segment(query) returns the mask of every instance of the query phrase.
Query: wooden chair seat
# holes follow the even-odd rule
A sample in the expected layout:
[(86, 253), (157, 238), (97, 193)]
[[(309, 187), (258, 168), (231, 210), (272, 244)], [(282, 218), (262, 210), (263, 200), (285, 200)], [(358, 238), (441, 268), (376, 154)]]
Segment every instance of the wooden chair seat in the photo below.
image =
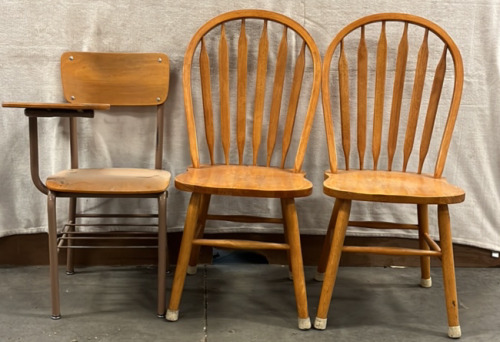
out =
[(99, 169), (71, 169), (61, 171), (47, 178), (46, 186), (49, 190), (57, 192), (64, 192), (86, 194), (121, 194), (125, 195), (161, 193), (167, 190), (171, 176), (168, 171), (156, 169), (114, 168), (101, 168)]
[(459, 203), (463, 201), (465, 197), (465, 193), (462, 189), (447, 182), (445, 178), (435, 178), (431, 175), (427, 175), (389, 171), (355, 170), (339, 170), (338, 173), (325, 172), (324, 193), (332, 197), (352, 200), (403, 203), (426, 204), (446, 204)]
[(179, 175), (175, 178), (175, 185), (178, 190), (208, 194), (236, 196), (266, 197), (273, 198), (287, 198), (302, 197), (310, 195), (312, 191), (312, 183), (305, 178), (303, 173), (297, 173), (290, 170), (257, 166), (235, 165), (214, 165), (210, 166), (206, 165), (199, 168), (189, 168), (187, 172)]

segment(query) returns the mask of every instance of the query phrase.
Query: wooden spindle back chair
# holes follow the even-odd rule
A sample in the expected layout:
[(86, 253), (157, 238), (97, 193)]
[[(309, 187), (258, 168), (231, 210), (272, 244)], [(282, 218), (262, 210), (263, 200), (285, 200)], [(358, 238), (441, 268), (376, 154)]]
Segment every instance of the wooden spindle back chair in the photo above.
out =
[[(67, 103), (4, 103), (3, 106), (25, 108), (25, 113), (29, 118), (30, 131), (31, 171), (33, 181), (39, 190), (48, 195), (48, 226), (52, 307), (52, 319), (61, 318), (60, 309), (58, 262), (58, 252), (62, 247), (67, 249), (67, 274), (74, 274), (73, 250), (77, 248), (96, 248), (117, 247), (150, 248), (156, 246), (144, 243), (145, 239), (153, 239), (143, 226), (157, 227), (158, 251), (158, 298), (157, 315), (165, 316), (165, 287), (167, 263), (166, 220), (166, 204), (167, 190), (170, 180), (170, 172), (162, 170), (163, 148), (164, 104), (167, 98), (169, 86), (169, 59), (164, 53), (112, 53), (66, 52), (61, 57), (61, 76), (64, 95)], [(154, 169), (144, 168), (79, 168), (77, 119), (81, 117), (92, 118), (95, 110), (104, 110), (114, 107), (148, 106), (156, 108), (156, 133), (156, 146), (154, 150)], [(39, 175), (37, 119), (41, 117), (69, 117), (70, 129), (70, 168), (49, 176), (44, 184)], [(158, 201), (158, 211), (154, 213), (133, 214), (125, 213), (93, 213), (77, 211), (77, 198), (103, 198), (152, 198)], [(56, 214), (56, 201), (58, 197), (69, 197), (69, 218), (58, 237)], [(90, 239), (105, 241), (119, 239), (134, 243), (124, 244), (89, 244), (84, 242)], [(137, 227), (136, 232), (132, 230), (96, 232), (95, 228), (109, 228), (110, 226), (123, 227)], [(129, 224), (108, 221), (115, 219), (136, 218)], [(145, 223), (137, 222), (137, 218), (149, 220)], [(80, 227), (93, 227), (90, 232)], [(133, 137), (134, 132), (130, 132), (127, 137)], [(151, 221), (157, 219), (157, 224)]]
[[(321, 329), (326, 328), (326, 318), (336, 276), (341, 252), (360, 252), (380, 254), (412, 255), (421, 256), (421, 286), (431, 287), (429, 256), (434, 256), (442, 260), (450, 337), (459, 337), (460, 333), (448, 204), (463, 202), (465, 195), (463, 190), (447, 182), (442, 175), (459, 107), (463, 84), (463, 67), (460, 52), (450, 36), (437, 25), (425, 19), (407, 14), (388, 13), (368, 16), (349, 24), (338, 33), (328, 47), (324, 60), (322, 78), (322, 95), (330, 168), (325, 174), (324, 193), (336, 199), (316, 277), (324, 282), (315, 326)], [(414, 249), (390, 247), (343, 246), (347, 226), (381, 229), (413, 229), (418, 231), (419, 247)], [(349, 221), (352, 200), (370, 202), (408, 203), (417, 205), (418, 224), (386, 222)], [(437, 205), (440, 241), (440, 247), (429, 235), (428, 205)], [(429, 173), (423, 172), (427, 167), (432, 169)], [(392, 41), (393, 33), (397, 38)]]
[[(196, 32), (189, 44), (184, 58), (183, 81), (185, 108), (192, 165), (187, 172), (175, 178), (176, 189), (192, 192), (187, 215), (167, 316), (168, 320), (177, 320), (180, 299), (186, 272), (195, 273), (200, 245), (238, 249), (278, 249), (288, 251), (295, 288), (300, 328), (307, 329), (310, 325), (307, 306), (298, 227), (294, 198), (308, 196), (312, 191), (312, 184), (305, 178), (301, 169), (319, 94), (321, 70), (320, 55), (313, 39), (302, 26), (284, 15), (262, 10), (239, 10), (220, 15), (207, 22)], [(286, 242), (278, 243), (234, 240), (202, 239), (206, 219), (239, 222), (284, 224)], [(276, 198), (281, 200), (283, 218), (236, 215), (213, 215), (208, 213), (211, 195)], [(202, 162), (198, 143), (205, 145), (206, 162)], [(196, 130), (196, 125), (204, 124), (204, 130)], [(197, 134), (206, 137), (199, 140)], [(196, 98), (196, 88), (200, 94)]]

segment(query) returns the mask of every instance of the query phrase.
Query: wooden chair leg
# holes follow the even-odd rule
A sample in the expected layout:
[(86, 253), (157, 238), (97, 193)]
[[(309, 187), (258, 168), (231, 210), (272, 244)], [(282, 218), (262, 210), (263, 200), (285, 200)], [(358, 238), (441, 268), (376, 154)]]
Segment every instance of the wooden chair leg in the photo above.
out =
[(302, 330), (310, 329), (311, 325), (308, 309), (305, 282), (303, 263), (297, 214), (294, 199), (281, 199), (282, 209), (284, 214), (285, 226), (285, 232), (290, 249), (290, 262), (292, 270), (292, 275), (296, 300), (298, 315), (298, 327)]
[[(203, 194), (201, 200), (200, 209), (195, 236), (195, 240), (203, 237), (209, 207), (211, 195), (209, 194)], [(196, 274), (197, 270), (197, 266), (201, 247), (200, 245), (193, 245), (192, 248), (189, 263), (187, 270), (187, 274), (192, 275)]]
[(59, 284), (58, 265), (57, 229), (56, 212), (56, 198), (55, 194), (49, 191), (47, 199), (48, 219), (48, 232), (50, 273), (51, 291), (52, 319), (56, 320), (61, 318), (60, 309)]
[(349, 220), (351, 201), (337, 199), (338, 205), (338, 212), (334, 230), (332, 242), (329, 251), (328, 259), (325, 276), (320, 296), (314, 327), (321, 330), (325, 329), (327, 324), (327, 317), (337, 273), (346, 231)]
[[(73, 243), (71, 239), (67, 240), (68, 247), (66, 250), (67, 255), (66, 264), (66, 275), (70, 275), (74, 274), (74, 249), (70, 248)], [(71, 197), (69, 201), (69, 210), (68, 221), (71, 225), (76, 223), (76, 215), (77, 197)], [(70, 225), (69, 230), (71, 232), (75, 232), (75, 227)]]
[(323, 246), (318, 264), (318, 265), (314, 280), (318, 281), (323, 281), (326, 268), (331, 245), (335, 226), (339, 209), (340, 202), (336, 200), (334, 206), (326, 235), (324, 241)]
[[(284, 235), (284, 239), (286, 244), (289, 244), (288, 237), (286, 233), (287, 231), (287, 226), (285, 216), (284, 206), (282, 202), (281, 209), (282, 209), (283, 227), (285, 233)], [(289, 268), (288, 271), (288, 278), (291, 280), (293, 280), (292, 266), (292, 263), (290, 255), (290, 250), (287, 250), (286, 252), (287, 256), (287, 260)]]
[[(417, 206), (418, 217), (419, 233), (419, 248), (423, 250), (429, 250), (430, 248), (424, 237), (424, 234), (429, 234), (428, 206), (423, 204)], [(421, 277), (420, 286), (426, 288), (430, 288), (432, 285), (432, 281), (430, 271), (430, 256), (421, 256), (420, 259), (421, 273)]]
[(198, 193), (192, 193), (188, 207), (185, 222), (177, 264), (172, 286), (170, 300), (166, 316), (167, 321), (178, 321), (179, 307), (181, 298), (192, 247), (192, 242), (194, 238), (198, 219), (198, 214), (200, 210), (202, 195)]
[(158, 248), (157, 285), (157, 290), (158, 292), (157, 297), (158, 301), (157, 306), (157, 317), (165, 317), (166, 301), (166, 276), (168, 260), (167, 241), (166, 212), (167, 194), (165, 191), (158, 198)]
[(459, 324), (458, 309), (458, 303), (456, 285), (453, 250), (449, 210), (447, 205), (438, 205), (438, 221), (440, 238), (440, 242), (442, 253), (442, 263), (443, 279), (445, 294), (446, 305), (448, 320), (448, 336), (451, 338), (459, 338), (461, 335), (461, 329)]

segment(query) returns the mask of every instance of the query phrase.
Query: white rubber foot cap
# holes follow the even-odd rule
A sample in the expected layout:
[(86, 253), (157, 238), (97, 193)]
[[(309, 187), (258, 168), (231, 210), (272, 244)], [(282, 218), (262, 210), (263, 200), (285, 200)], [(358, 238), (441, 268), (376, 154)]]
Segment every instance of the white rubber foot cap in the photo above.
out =
[(421, 287), (426, 288), (431, 288), (432, 286), (432, 278), (428, 278), (430, 279), (421, 279), (420, 284)]
[(166, 320), (168, 321), (172, 321), (173, 322), (178, 320), (179, 312), (178, 310), (175, 311), (171, 310), (167, 310), (166, 316)]
[(309, 317), (305, 318), (298, 318), (298, 328), (301, 330), (307, 330), (311, 328), (311, 322)]
[(187, 274), (191, 275), (195, 275), (197, 272), (197, 268), (196, 264), (195, 266), (188, 265), (187, 272)]
[(327, 318), (320, 318), (316, 317), (314, 325), (315, 329), (321, 330), (325, 330), (327, 325)]
[(323, 282), (325, 277), (325, 273), (316, 272), (314, 279), (319, 282)]
[(448, 328), (448, 336), (451, 338), (457, 339), (461, 337), (461, 330), (460, 326), (453, 326)]

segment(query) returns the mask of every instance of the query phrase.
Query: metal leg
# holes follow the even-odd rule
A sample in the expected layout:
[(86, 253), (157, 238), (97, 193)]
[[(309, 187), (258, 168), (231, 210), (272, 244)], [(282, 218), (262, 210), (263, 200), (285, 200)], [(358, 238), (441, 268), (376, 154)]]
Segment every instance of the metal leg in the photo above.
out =
[(56, 195), (49, 190), (47, 199), (48, 217), (48, 229), (49, 251), (50, 274), (51, 290), (52, 314), (52, 319), (56, 320), (61, 318), (60, 309), (59, 284), (58, 267), (58, 259), (56, 213)]
[(166, 299), (166, 294), (165, 296), (166, 287), (167, 257), (168, 259), (167, 244), (166, 209), (166, 191), (158, 197), (158, 276), (158, 285), (157, 283), (158, 296), (157, 317), (165, 317)]
[[(66, 270), (66, 275), (70, 275), (74, 274), (74, 249), (70, 247), (73, 243), (71, 238), (67, 240), (68, 247), (66, 250), (67, 255)], [(77, 198), (72, 196), (69, 200), (69, 217), (68, 221), (71, 225), (76, 223), (76, 216)], [(69, 232), (73, 232), (75, 231), (75, 226), (69, 226)], [(71, 237), (71, 234), (69, 233), (67, 237)]]

